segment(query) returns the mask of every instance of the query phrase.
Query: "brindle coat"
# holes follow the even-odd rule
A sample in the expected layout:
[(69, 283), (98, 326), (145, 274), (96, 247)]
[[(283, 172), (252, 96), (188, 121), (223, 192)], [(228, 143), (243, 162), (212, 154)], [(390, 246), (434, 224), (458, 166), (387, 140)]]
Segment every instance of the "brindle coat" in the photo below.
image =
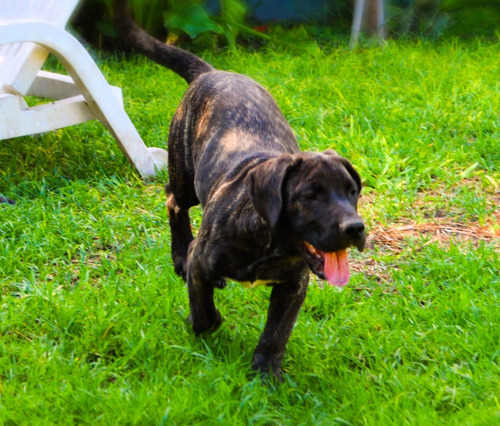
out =
[[(170, 181), (166, 188), (172, 243), (171, 249), (176, 272), (187, 281), (192, 325), (195, 332), (201, 333), (221, 325), (221, 316), (213, 301), (214, 287), (224, 288), (226, 278), (252, 284), (273, 285), (266, 325), (253, 355), (252, 368), (281, 377), (280, 368), (286, 345), (307, 292), (309, 270), (323, 278), (321, 262), (304, 251), (304, 241), (325, 252), (337, 251), (355, 245), (362, 251), (365, 239), (364, 225), (357, 213), (357, 199), (362, 186), (359, 176), (350, 163), (331, 150), (321, 153), (301, 152), (291, 129), (271, 95), (261, 86), (246, 76), (214, 69), (197, 57), (181, 50), (157, 42), (137, 27), (126, 14), (117, 13), (119, 24), (131, 43), (156, 61), (174, 70), (186, 79), (190, 85), (171, 122), (168, 144)], [(196, 239), (192, 235), (188, 210), (200, 202), (203, 208), (203, 218)]]

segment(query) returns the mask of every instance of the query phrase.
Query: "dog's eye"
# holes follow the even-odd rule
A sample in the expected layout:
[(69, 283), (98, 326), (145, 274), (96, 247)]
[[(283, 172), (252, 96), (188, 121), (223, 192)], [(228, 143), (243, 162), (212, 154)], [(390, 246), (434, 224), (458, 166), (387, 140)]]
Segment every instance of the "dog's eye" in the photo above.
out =
[(348, 191), (348, 193), (350, 197), (354, 197), (358, 195), (357, 189), (354, 187), (349, 187), (347, 193)]
[(317, 184), (313, 184), (302, 192), (301, 196), (306, 199), (313, 200), (317, 199), (322, 192), (322, 188), (321, 185)]
[(301, 194), (303, 198), (311, 200), (317, 199), (318, 195), (319, 194), (315, 191), (313, 190), (310, 190), (306, 191)]

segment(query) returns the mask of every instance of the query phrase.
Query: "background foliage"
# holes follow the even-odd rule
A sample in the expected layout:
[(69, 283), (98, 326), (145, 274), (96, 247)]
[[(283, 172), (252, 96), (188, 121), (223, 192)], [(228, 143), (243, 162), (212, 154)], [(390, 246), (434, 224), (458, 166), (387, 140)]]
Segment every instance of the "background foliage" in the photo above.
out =
[(500, 28), (500, 0), (402, 0), (398, 1), (389, 1), (389, 26), (396, 35), (428, 35), (433, 37), (452, 36), (475, 36), (479, 35), (488, 36), (494, 35)]
[[(318, 33), (318, 27), (323, 32), (348, 35), (352, 17), (353, 2), (349, 0), (313, 0), (321, 11), (320, 16), (302, 11), (297, 11), (289, 20), (257, 18), (254, 12), (259, 2), (250, 0), (128, 0), (137, 22), (150, 33), (161, 39), (171, 42), (193, 42), (200, 48), (213, 47), (217, 45), (227, 45), (234, 47), (239, 34), (239, 42), (254, 43), (275, 38), (279, 33), (273, 32), (273, 28), (305, 24), (309, 33), (313, 35)], [(463, 37), (480, 36), (497, 38), (500, 27), (500, 0), (387, 0), (386, 26), (391, 37), (399, 37), (426, 36), (434, 38), (456, 36)], [(86, 39), (105, 47), (114, 47), (118, 42), (113, 26), (111, 0), (86, 0), (77, 17), (75, 24)], [(268, 16), (280, 16), (280, 12), (287, 16), (283, 2), (270, 2)]]

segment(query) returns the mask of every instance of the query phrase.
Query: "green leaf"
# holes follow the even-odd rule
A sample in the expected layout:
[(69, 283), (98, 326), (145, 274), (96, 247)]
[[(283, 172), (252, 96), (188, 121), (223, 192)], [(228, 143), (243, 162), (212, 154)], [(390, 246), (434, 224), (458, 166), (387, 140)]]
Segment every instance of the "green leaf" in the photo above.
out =
[(224, 34), (230, 46), (234, 47), (236, 42), (236, 38), (240, 30), (246, 14), (246, 8), (240, 0), (221, 0), (221, 20), (223, 24)]
[(116, 30), (113, 25), (109, 22), (105, 21), (97, 21), (95, 24), (98, 31), (102, 34), (109, 37), (116, 37), (117, 35)]
[(195, 3), (177, 3), (176, 7), (166, 13), (164, 22), (166, 27), (180, 30), (188, 34), (191, 38), (195, 38), (201, 34), (212, 31), (220, 35), (223, 31), (222, 27), (211, 18), (202, 5)]
[(474, 170), (480, 165), (478, 164), (480, 163), (476, 162), (473, 164), (464, 171), (461, 173), (461, 177), (465, 178), (469, 177)]

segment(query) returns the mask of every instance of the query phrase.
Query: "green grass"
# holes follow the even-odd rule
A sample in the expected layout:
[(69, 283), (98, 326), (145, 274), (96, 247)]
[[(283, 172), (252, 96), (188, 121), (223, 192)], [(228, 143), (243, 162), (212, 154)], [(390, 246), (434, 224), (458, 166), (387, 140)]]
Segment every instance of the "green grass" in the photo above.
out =
[[(163, 187), (168, 177), (166, 171), (145, 186), (126, 161), (106, 129), (94, 122), (48, 134), (0, 141), (0, 194), (18, 201), (15, 206), (0, 204), (0, 424), (92, 423), (127, 424), (498, 424), (500, 420), (500, 329), (498, 241), (450, 241), (443, 245), (420, 238), (407, 238), (403, 252), (392, 251), (375, 240), (364, 254), (351, 254), (361, 264), (373, 258), (385, 273), (379, 277), (361, 269), (343, 291), (321, 286), (314, 278), (284, 359), (285, 383), (265, 386), (250, 373), (250, 358), (264, 324), (269, 289), (246, 290), (234, 282), (215, 296), (225, 322), (214, 335), (195, 338), (186, 322), (189, 311), (185, 285), (174, 273), (169, 253), (169, 236)], [(498, 43), (474, 41), (436, 44), (393, 42), (382, 48), (351, 52), (343, 48), (305, 44), (305, 50), (281, 47), (255, 52), (205, 52), (204, 57), (219, 68), (247, 74), (269, 88), (295, 131), (303, 149), (319, 150), (333, 148), (354, 162), (366, 183), (361, 211), (370, 227), (440, 220), (465, 224), (473, 222), (499, 232), (493, 218), (497, 208), (500, 155), (500, 68)], [(169, 121), (187, 86), (180, 78), (142, 58), (99, 57), (98, 62), (110, 83), (123, 87), (127, 110), (148, 145), (166, 147)], [(193, 221), (200, 222), (200, 210), (193, 212)]]

